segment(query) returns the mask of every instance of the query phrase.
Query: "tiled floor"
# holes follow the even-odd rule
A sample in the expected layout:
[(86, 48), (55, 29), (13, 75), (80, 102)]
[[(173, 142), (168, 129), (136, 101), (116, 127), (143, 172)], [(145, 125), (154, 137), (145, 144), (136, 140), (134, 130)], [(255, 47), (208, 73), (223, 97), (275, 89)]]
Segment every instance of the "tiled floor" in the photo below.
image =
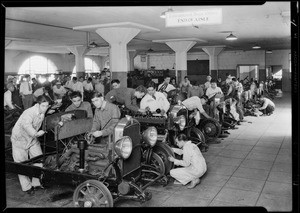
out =
[[(276, 103), (276, 111), (272, 116), (260, 117), (246, 117), (246, 121), (236, 130), (230, 130), (230, 136), (223, 139), (220, 144), (211, 144), (208, 152), (203, 153), (209, 169), (201, 179), (201, 183), (193, 189), (188, 189), (184, 186), (170, 184), (165, 187), (159, 186), (152, 186), (147, 189), (152, 192), (152, 199), (142, 204), (134, 201), (120, 201), (114, 204), (117, 207), (147, 207), (192, 206), (263, 206), (269, 211), (292, 211), (292, 157), (291, 150), (292, 146), (291, 135), (291, 101), (290, 94), (284, 94), (282, 98), (278, 98), (273, 101)], [(54, 186), (42, 192), (37, 193), (34, 197), (27, 197), (21, 190), (15, 174), (7, 174), (6, 184), (7, 202), (7, 207), (72, 207), (72, 188), (68, 188), (59, 186)], [(70, 191), (70, 197), (54, 202), (50, 202), (50, 196), (59, 191)]]

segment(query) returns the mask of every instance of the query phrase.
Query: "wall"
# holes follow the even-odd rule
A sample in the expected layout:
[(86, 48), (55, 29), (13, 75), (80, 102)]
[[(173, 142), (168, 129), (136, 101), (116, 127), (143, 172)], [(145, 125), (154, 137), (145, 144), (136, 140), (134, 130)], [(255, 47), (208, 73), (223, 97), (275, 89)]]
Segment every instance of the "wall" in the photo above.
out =
[[(56, 65), (58, 70), (60, 70), (64, 72), (69, 72), (71, 73), (75, 65), (75, 57), (74, 55), (62, 54), (40, 53), (33, 53), (24, 51), (6, 50), (5, 51), (5, 74), (12, 74), (16, 75), (17, 74), (20, 67), (25, 60), (32, 56), (38, 55), (39, 56), (43, 56), (47, 58), (53, 62)], [(100, 69), (102, 71), (103, 67), (102, 57), (92, 56), (88, 56), (86, 57), (90, 58), (96, 62)]]
[(281, 65), (282, 67), (282, 91), (290, 92), (291, 90), (291, 76), (289, 60), (289, 55), (291, 52), (291, 50), (274, 50), (273, 49), (272, 54), (266, 54), (266, 64), (267, 68), (269, 66)]

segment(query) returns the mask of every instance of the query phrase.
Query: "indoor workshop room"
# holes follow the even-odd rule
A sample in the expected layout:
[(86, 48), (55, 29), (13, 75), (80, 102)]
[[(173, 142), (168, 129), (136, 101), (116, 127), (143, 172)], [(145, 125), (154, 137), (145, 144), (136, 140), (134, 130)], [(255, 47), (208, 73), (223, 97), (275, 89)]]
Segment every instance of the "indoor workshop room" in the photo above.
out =
[(1, 16), (3, 35), (3, 50), (4, 120), (2, 166), (1, 202), (3, 211), (19, 208), (125, 208), (180, 207), (174, 211), (187, 207), (206, 207), (210, 210), (216, 207), (231, 207), (234, 211), (281, 212), (297, 212), (299, 199), (299, 165), (296, 122), (299, 116), (291, 112), (299, 107), (295, 101), (298, 96), (298, 64), (297, 55), (299, 7), (298, 1), (267, 1), (224, 4), (213, 3), (174, 5), (118, 5), (85, 4), (64, 5), (54, 2), (50, 5), (21, 4), (5, 2), (1, 5)]

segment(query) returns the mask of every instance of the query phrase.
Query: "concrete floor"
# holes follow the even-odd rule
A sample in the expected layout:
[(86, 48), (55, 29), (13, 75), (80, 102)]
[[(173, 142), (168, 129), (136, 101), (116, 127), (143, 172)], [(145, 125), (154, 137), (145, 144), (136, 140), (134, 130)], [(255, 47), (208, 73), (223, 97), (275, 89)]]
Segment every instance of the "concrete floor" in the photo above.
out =
[[(199, 207), (214, 206), (260, 206), (264, 207), (269, 211), (292, 211), (292, 162), (291, 115), (291, 100), (290, 93), (286, 93), (280, 98), (275, 98), (276, 110), (272, 116), (256, 117), (247, 116), (242, 124), (237, 130), (230, 130), (230, 135), (219, 144), (211, 144), (207, 153), (203, 153), (209, 169), (201, 179), (201, 183), (193, 189), (188, 189), (184, 186), (175, 185), (171, 183), (165, 187), (159, 186), (152, 186), (147, 189), (152, 192), (152, 199), (142, 204), (135, 201), (120, 201), (114, 204), (117, 207), (164, 207), (195, 206)], [(22, 192), (16, 174), (6, 174), (6, 196), (8, 208), (39, 207), (73, 207), (72, 198), (72, 193), (75, 189), (57, 185), (50, 187), (43, 191), (38, 191), (31, 197)], [(64, 199), (52, 202), (51, 197), (55, 194), (69, 191), (69, 195)]]

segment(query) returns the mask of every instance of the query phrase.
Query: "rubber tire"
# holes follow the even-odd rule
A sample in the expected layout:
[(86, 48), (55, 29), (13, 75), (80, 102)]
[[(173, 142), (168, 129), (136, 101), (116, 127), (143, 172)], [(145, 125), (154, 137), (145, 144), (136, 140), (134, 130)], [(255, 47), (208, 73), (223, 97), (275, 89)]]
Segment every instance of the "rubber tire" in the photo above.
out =
[(162, 159), (157, 153), (153, 152), (151, 156), (150, 163), (151, 166), (153, 161), (154, 160), (159, 163), (159, 167), (160, 167), (158, 172), (160, 172), (160, 174), (165, 174), (165, 165)]
[[(170, 156), (175, 157), (173, 150), (172, 151), (171, 146), (169, 152), (162, 146), (160, 146), (156, 144), (153, 148), (153, 152), (154, 152), (159, 155), (162, 160), (163, 160), (165, 167), (165, 173), (166, 175), (169, 174), (170, 170), (173, 169), (174, 165), (174, 163), (168, 160), (169, 155)], [(163, 142), (159, 142), (157, 143), (161, 143)], [(164, 145), (168, 146), (167, 144)], [(161, 156), (162, 154), (163, 156), (163, 157)]]

